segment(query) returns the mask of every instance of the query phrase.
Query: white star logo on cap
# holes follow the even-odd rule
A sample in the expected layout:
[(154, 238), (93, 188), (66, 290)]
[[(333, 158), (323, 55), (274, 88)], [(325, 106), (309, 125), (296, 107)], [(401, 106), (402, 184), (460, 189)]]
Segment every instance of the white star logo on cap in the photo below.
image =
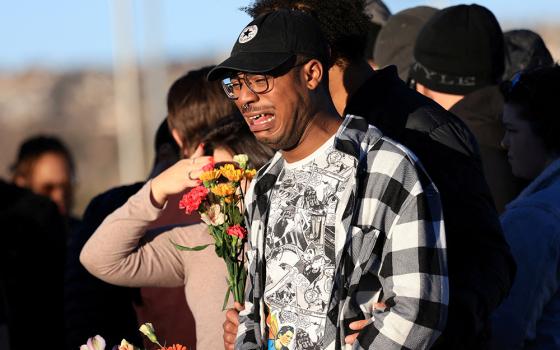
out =
[(239, 43), (243, 44), (253, 39), (256, 35), (258, 31), (258, 27), (256, 25), (252, 25), (243, 29), (240, 35), (239, 36)]

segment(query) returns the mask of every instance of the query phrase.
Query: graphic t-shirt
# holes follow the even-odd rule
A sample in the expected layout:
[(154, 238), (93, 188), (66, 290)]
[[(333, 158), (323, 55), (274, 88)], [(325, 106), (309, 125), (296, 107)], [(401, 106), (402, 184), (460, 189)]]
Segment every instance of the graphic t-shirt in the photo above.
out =
[(326, 319), (326, 314), (332, 288), (335, 263), (335, 213), (342, 193), (356, 161), (351, 157), (333, 149), (334, 136), (311, 155), (297, 162), (285, 164), (272, 193), (265, 247), (266, 269), (266, 283), (264, 297), (269, 313), (267, 320), (269, 331), (268, 350), (321, 349), (322, 340)]

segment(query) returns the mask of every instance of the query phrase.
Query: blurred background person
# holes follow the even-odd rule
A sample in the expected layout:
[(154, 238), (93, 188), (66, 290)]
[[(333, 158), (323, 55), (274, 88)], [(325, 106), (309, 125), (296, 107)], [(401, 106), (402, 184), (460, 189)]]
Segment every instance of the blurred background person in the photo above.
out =
[(364, 52), (364, 57), (373, 67), (378, 68), (374, 61), (374, 50), (380, 31), (385, 25), (387, 21), (391, 16), (391, 12), (385, 3), (380, 0), (365, 0), (364, 12), (370, 17), (370, 22)]
[(494, 315), (494, 349), (560, 349), (560, 137), (560, 121), (558, 109), (558, 97), (560, 93), (560, 67), (556, 65), (522, 72), (513, 79), (506, 93), (503, 121), (506, 131), (502, 142), (507, 152), (514, 175), (532, 181), (515, 200), (508, 204), (501, 220), (507, 238), (518, 266), (515, 281), (510, 294)]
[[(83, 246), (107, 216), (122, 205), (143, 186), (145, 182), (138, 182), (133, 184), (121, 186), (111, 189), (95, 197), (86, 208), (82, 221), (78, 226), (72, 237), (68, 252), (65, 281), (65, 321), (66, 349), (71, 350), (77, 349), (87, 339), (96, 334), (102, 334), (108, 344), (118, 344), (123, 337), (133, 344), (141, 345), (143, 340), (138, 330), (140, 324), (147, 322), (157, 324), (158, 336), (170, 343), (179, 343), (192, 346), (190, 334), (194, 333), (194, 324), (181, 287), (171, 289), (149, 288), (144, 289), (121, 287), (104, 282), (90, 274), (79, 262), (79, 255)], [(154, 145), (155, 158), (149, 178), (154, 177), (175, 163), (179, 158), (179, 149), (169, 131), (167, 117), (160, 125), (155, 136)]]
[(37, 195), (28, 190), (0, 180), (0, 231), (1, 235), (0, 254), (0, 349), (20, 350), (29, 348), (30, 340), (37, 339), (58, 346), (64, 343), (63, 298), (64, 259), (66, 246), (64, 235), (66, 225), (55, 204), (49, 198)]
[(21, 144), (15, 161), (12, 167), (13, 181), (18, 186), (30, 189), (34, 193), (48, 197), (56, 204), (62, 216), (66, 218), (68, 227), (67, 234), (71, 234), (79, 220), (72, 216), (71, 212), (72, 208), (75, 182), (75, 167), (73, 158), (70, 151), (64, 143), (58, 138), (53, 136), (37, 135), (24, 140)]
[(503, 108), (503, 98), (498, 85), (501, 81), (505, 67), (504, 39), (500, 25), (491, 11), (484, 7), (475, 4), (452, 6), (439, 11), (430, 18), (418, 35), (414, 50), (415, 62), (410, 73), (418, 91), (436, 102), (462, 119), (474, 134), (480, 147), (483, 168), (498, 212), (503, 212), (505, 204), (512, 200), (519, 192), (521, 184), (512, 174), (508, 164), (506, 154), (500, 145), (504, 130), (500, 120)]
[(506, 31), (504, 35), (506, 55), (506, 65), (504, 75), (504, 80), (507, 81), (513, 78), (516, 73), (522, 70), (543, 66), (552, 66), (554, 62), (551, 54), (543, 40), (539, 34), (531, 30), (525, 29), (516, 29), (514, 30)]
[(400, 79), (404, 81), (408, 81), (410, 68), (414, 62), (413, 49), (419, 32), (425, 24), (438, 9), (424, 5), (403, 10), (391, 16), (379, 32), (373, 51), (373, 59), (377, 68), (383, 68), (392, 65), (396, 66)]
[[(88, 241), (81, 252), (80, 261), (94, 275), (107, 282), (123, 286), (140, 287), (146, 286), (165, 287), (182, 286), (194, 318), (196, 334), (190, 333), (185, 335), (192, 339), (196, 336), (196, 349), (220, 349), (223, 343), (221, 326), (224, 319), (222, 308), (227, 287), (226, 268), (224, 263), (211, 248), (200, 251), (178, 251), (171, 242), (190, 247), (213, 243), (213, 239), (197, 214), (187, 215), (178, 208), (178, 201), (175, 197), (184, 193), (187, 189), (198, 185), (197, 175), (202, 167), (213, 161), (231, 161), (234, 154), (246, 153), (255, 168), (265, 164), (273, 153), (269, 148), (258, 143), (243, 118), (225, 95), (219, 82), (207, 82), (206, 77), (211, 67), (191, 71), (174, 82), (168, 93), (168, 117), (172, 133), (181, 149), (181, 153), (191, 158), (181, 160), (148, 182), (121, 207), (107, 217)], [(169, 210), (179, 214), (177, 221), (169, 222), (163, 218)]]

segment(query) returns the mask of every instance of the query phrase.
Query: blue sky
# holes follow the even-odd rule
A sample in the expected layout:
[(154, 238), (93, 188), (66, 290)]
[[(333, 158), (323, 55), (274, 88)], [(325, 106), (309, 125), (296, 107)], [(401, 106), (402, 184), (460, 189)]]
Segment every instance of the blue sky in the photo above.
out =
[[(4, 0), (0, 6), (0, 42), (3, 48), (0, 58), (0, 71), (20, 70), (35, 66), (60, 69), (71, 69), (86, 66), (110, 67), (113, 53), (113, 2), (123, 0), (20, 0), (14, 1)], [(239, 31), (250, 19), (239, 9), (251, 0), (132, 0), (134, 20), (134, 48), (140, 58), (146, 51), (146, 17), (161, 22), (161, 54), (164, 59), (179, 59), (184, 60), (219, 56), (228, 52)], [(492, 10), (501, 22), (523, 22), (530, 25), (545, 21), (557, 21), (560, 17), (560, 0), (488, 0), (477, 2)], [(427, 4), (437, 7), (444, 7), (462, 2), (439, 0), (426, 1), (410, 0), (387, 0), (387, 4), (393, 12), (412, 6)], [(159, 3), (159, 8), (149, 8)]]

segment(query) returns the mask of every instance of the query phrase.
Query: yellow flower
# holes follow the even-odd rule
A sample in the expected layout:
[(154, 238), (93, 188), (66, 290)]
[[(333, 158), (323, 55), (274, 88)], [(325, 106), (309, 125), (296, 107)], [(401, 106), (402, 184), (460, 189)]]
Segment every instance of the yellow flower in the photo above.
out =
[(211, 190), (214, 194), (218, 196), (225, 197), (231, 196), (235, 193), (236, 189), (231, 183), (222, 183), (213, 187)]
[(250, 180), (254, 179), (253, 178), (256, 174), (256, 170), (254, 169), (249, 169), (245, 171), (245, 178), (250, 181)]
[(207, 181), (211, 181), (215, 180), (220, 177), (220, 170), (216, 169), (212, 169), (204, 172), (199, 176), (199, 179), (204, 182)]
[(243, 169), (236, 169), (234, 165), (232, 164), (226, 164), (220, 168), (220, 172), (222, 176), (226, 177), (229, 181), (235, 182), (239, 182), (243, 177), (244, 173)]
[(238, 195), (233, 195), (235, 196), (229, 196), (224, 198), (225, 203), (233, 203), (238, 201), (242, 198)]

